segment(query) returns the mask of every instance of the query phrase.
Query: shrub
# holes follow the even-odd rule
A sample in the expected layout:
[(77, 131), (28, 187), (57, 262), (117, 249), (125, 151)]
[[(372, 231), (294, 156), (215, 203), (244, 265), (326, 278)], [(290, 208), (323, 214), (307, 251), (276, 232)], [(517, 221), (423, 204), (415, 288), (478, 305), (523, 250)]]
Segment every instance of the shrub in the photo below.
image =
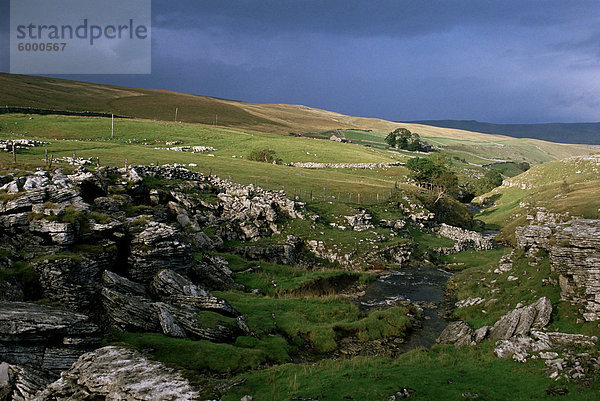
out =
[(271, 149), (263, 149), (261, 150), (256, 150), (252, 151), (249, 157), (249, 160), (256, 161), (265, 162), (275, 164), (281, 164), (282, 159), (277, 157), (275, 151)]

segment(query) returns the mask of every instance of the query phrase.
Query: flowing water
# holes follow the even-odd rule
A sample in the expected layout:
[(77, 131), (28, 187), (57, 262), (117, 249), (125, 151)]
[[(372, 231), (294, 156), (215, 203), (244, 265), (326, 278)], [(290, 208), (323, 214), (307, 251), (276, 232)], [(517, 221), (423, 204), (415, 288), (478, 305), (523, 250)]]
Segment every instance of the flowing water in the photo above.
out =
[(358, 300), (362, 308), (367, 309), (386, 305), (393, 305), (403, 301), (410, 301), (424, 308), (424, 319), (421, 327), (413, 330), (407, 342), (403, 344), (401, 348), (406, 351), (419, 347), (429, 347), (434, 344), (435, 340), (447, 325), (447, 321), (442, 316), (444, 307), (444, 303), (448, 301), (444, 294), (444, 287), (452, 274), (431, 266), (411, 266), (385, 273), (367, 287), (365, 295)]

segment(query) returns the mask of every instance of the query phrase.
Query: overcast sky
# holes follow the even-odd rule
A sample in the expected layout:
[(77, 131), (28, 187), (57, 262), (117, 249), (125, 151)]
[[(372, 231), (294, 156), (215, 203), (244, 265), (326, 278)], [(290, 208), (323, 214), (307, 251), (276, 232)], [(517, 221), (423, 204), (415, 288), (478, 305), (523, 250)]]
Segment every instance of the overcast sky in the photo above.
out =
[[(64, 78), (139, 87), (157, 88), (252, 102), (302, 104), (348, 114), (402, 121), (426, 119), (470, 119), (499, 123), (600, 121), (600, 1), (580, 1), (473, 0), (467, 1), (381, 1), (323, 0), (315, 1), (255, 0), (240, 1), (152, 0), (152, 75), (55, 75)], [(0, 55), (0, 71), (8, 72), (8, 0), (0, 0)]]

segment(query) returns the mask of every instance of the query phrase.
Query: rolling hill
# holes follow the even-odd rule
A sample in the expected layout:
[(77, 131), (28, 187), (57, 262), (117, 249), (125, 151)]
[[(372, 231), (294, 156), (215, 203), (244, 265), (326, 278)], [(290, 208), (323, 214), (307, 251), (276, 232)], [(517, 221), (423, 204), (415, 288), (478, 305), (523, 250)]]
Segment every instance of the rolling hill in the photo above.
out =
[(103, 112), (149, 120), (174, 121), (176, 109), (178, 122), (235, 128), (282, 135), (312, 133), (340, 129), (365, 130), (379, 143), (391, 131), (399, 127), (405, 127), (417, 133), (434, 145), (450, 152), (456, 157), (477, 165), (509, 160), (524, 161), (534, 164), (579, 155), (594, 153), (600, 148), (588, 145), (560, 144), (532, 139), (517, 139), (501, 135), (493, 135), (452, 128), (444, 128), (421, 124), (392, 122), (380, 119), (356, 117), (299, 105), (271, 104), (256, 104), (160, 90), (123, 87), (43, 77), (0, 73), (0, 106), (27, 107), (58, 110)]

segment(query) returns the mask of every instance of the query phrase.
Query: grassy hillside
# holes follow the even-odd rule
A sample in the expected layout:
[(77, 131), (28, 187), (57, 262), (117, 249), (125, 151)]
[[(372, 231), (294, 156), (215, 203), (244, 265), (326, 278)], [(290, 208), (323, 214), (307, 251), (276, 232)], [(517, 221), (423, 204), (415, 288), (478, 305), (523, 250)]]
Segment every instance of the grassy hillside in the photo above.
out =
[[(284, 163), (296, 162), (361, 163), (387, 163), (406, 160), (403, 156), (381, 150), (372, 149), (356, 145), (298, 137), (275, 135), (246, 130), (224, 128), (193, 124), (142, 120), (116, 119), (114, 138), (110, 137), (111, 119), (91, 117), (7, 115), (0, 115), (0, 139), (20, 138), (37, 139), (49, 142), (48, 146), (29, 149), (18, 154), (17, 164), (30, 168), (44, 166), (44, 155), (45, 149), (56, 158), (65, 157), (99, 158), (102, 165), (123, 166), (126, 161), (130, 164), (171, 163), (196, 164), (193, 169), (206, 173), (211, 173), (244, 184), (255, 183), (271, 189), (286, 188), (290, 195), (295, 191), (303, 196), (313, 191), (315, 196), (322, 196), (324, 186), (328, 196), (348, 196), (348, 192), (352, 192), (355, 200), (358, 192), (362, 194), (363, 201), (382, 197), (394, 187), (395, 181), (404, 177), (408, 171), (402, 167), (379, 169), (325, 169), (311, 170), (251, 161), (247, 158), (253, 150), (273, 149)], [(154, 148), (166, 148), (166, 141), (180, 141), (179, 146), (211, 146), (217, 150), (203, 153), (179, 152)], [(11, 154), (0, 154), (0, 162), (4, 168), (14, 168)]]
[(503, 185), (480, 197), (477, 201), (484, 203), (492, 203), (492, 206), (482, 210), (476, 217), (484, 221), (492, 227), (502, 228), (505, 238), (510, 240), (516, 226), (526, 224), (526, 214), (534, 213), (541, 208), (557, 213), (568, 213), (573, 216), (578, 216), (586, 218), (600, 218), (600, 155), (567, 158), (563, 160), (550, 162), (534, 167), (522, 174), (505, 181)]
[[(559, 144), (530, 139), (516, 139), (499, 135), (491, 135), (454, 129), (435, 127), (417, 124), (396, 123), (379, 119), (355, 117), (299, 105), (267, 104), (255, 104), (179, 93), (161, 90), (130, 88), (51, 78), (8, 74), (0, 73), (0, 105), (44, 108), (61, 110), (102, 112), (160, 121), (174, 121), (176, 108), (178, 121), (223, 127), (232, 127), (270, 133), (287, 134), (321, 133), (330, 130), (343, 130), (356, 141), (365, 144), (383, 143), (383, 139), (388, 133), (401, 126), (418, 133), (429, 142), (451, 152), (471, 163), (485, 164), (498, 159), (504, 160), (527, 161), (534, 164), (597, 151), (600, 147)], [(347, 130), (363, 131), (353, 133)]]

